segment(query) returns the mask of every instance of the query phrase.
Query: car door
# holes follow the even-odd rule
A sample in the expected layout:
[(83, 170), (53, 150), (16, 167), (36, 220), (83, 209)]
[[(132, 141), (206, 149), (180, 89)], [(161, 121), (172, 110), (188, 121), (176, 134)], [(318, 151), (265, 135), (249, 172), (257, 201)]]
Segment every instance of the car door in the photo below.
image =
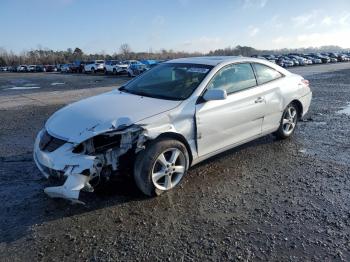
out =
[(265, 103), (263, 93), (257, 84), (255, 76), (252, 67), (249, 63), (241, 63), (239, 64), (232, 64), (224, 67), (216, 73), (209, 83), (206, 89), (215, 88), (221, 88), (226, 90), (227, 94), (227, 98), (223, 100), (203, 101), (197, 103), (195, 119), (196, 119), (198, 153), (200, 157), (222, 150), (238, 143), (243, 142), (261, 134), (262, 123), (264, 115), (263, 111)]
[(266, 106), (264, 108), (264, 118), (262, 126), (262, 132), (264, 133), (276, 130), (279, 126), (282, 115), (283, 107), (282, 109), (283, 101), (283, 97), (281, 92), (281, 88), (287, 87), (285, 81), (284, 75), (273, 68), (263, 64), (257, 63), (253, 63), (253, 65), (257, 80), (257, 82), (264, 97)]

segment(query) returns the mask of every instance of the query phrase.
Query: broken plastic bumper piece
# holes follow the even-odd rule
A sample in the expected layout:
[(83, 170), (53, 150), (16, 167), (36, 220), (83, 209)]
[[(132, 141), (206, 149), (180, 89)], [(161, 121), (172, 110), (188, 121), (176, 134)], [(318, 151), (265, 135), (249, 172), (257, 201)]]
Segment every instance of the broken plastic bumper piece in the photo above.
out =
[(62, 186), (50, 187), (45, 188), (44, 191), (49, 197), (54, 198), (63, 198), (71, 200), (77, 200), (79, 197), (80, 190), (85, 187), (89, 180), (89, 177), (84, 175), (78, 174), (69, 174), (65, 182)]
[(96, 173), (97, 160), (94, 156), (82, 155), (72, 153), (73, 144), (67, 143), (53, 152), (45, 152), (39, 149), (40, 132), (36, 140), (34, 148), (34, 160), (41, 173), (47, 178), (57, 176), (63, 176), (67, 177), (65, 182), (62, 186), (52, 187), (48, 187), (44, 189), (44, 192), (53, 198), (63, 198), (71, 200), (77, 200), (79, 197), (80, 190), (85, 187), (89, 188), (90, 184), (88, 183), (91, 178), (90, 174)]

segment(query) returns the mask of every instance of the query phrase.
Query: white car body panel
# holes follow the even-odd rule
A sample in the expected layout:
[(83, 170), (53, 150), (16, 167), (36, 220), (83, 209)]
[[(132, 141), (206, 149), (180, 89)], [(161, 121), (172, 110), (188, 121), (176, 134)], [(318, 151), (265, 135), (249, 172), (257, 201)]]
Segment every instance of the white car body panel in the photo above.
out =
[(259, 103), (255, 102), (259, 97), (263, 97), (263, 90), (259, 90), (258, 88), (252, 88), (238, 93), (229, 95), (226, 100), (209, 101), (196, 105), (196, 116), (197, 130), (198, 150), (199, 156), (203, 156), (219, 149), (246, 139), (252, 136), (260, 135), (261, 131), (264, 114), (264, 109), (265, 105), (264, 101)]
[[(288, 104), (295, 100), (301, 103), (303, 109), (302, 116), (307, 113), (310, 103), (312, 94), (308, 86), (302, 83), (302, 77), (291, 73), (275, 64), (259, 59), (239, 57), (201, 57), (199, 58), (188, 58), (172, 60), (164, 63), (189, 63), (210, 65), (214, 66), (188, 99), (181, 101), (173, 101), (139, 96), (126, 93), (117, 90), (83, 100), (72, 104), (58, 111), (47, 121), (45, 128), (50, 135), (67, 141), (63, 146), (51, 153), (43, 152), (39, 146), (42, 132), (38, 135), (34, 149), (34, 158), (40, 170), (47, 176), (43, 167), (63, 172), (68, 176), (72, 175), (80, 176), (83, 169), (99, 172), (97, 164), (101, 159), (97, 156), (71, 153), (74, 146), (97, 135), (109, 132), (115, 132), (123, 137), (120, 148), (112, 154), (106, 153), (107, 162), (118, 162), (118, 158), (132, 147), (132, 143), (136, 143), (136, 150), (143, 150), (145, 141), (156, 139), (158, 136), (171, 133), (182, 137), (189, 146), (192, 166), (209, 157), (226, 150), (277, 130), (284, 110)], [(210, 80), (223, 67), (230, 64), (241, 63), (260, 63), (275, 69), (285, 76), (271, 82), (228, 95), (225, 100), (208, 101), (198, 104), (198, 99), (202, 96)], [(88, 181), (78, 177), (66, 181), (63, 186), (53, 189), (48, 189), (47, 193), (51, 196), (77, 199), (79, 194), (72, 193), (72, 188), (79, 189), (88, 186)], [(136, 140), (131, 140), (136, 131)]]
[(69, 105), (61, 109), (52, 115), (48, 120), (45, 126), (47, 131), (54, 136), (73, 143), (79, 143), (91, 137), (106, 131), (115, 129), (121, 126), (129, 126), (148, 117), (168, 111), (178, 106), (181, 102), (177, 101), (169, 101), (146, 97), (143, 97), (114, 90), (114, 91), (91, 97)]

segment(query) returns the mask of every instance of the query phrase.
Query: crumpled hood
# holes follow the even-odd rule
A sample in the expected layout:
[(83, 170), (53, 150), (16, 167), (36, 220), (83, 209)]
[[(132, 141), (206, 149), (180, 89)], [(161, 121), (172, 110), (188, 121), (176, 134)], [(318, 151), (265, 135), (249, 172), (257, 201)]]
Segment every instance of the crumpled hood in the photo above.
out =
[(177, 101), (165, 100), (139, 96), (122, 92), (116, 90), (82, 100), (69, 105), (55, 112), (47, 121), (45, 127), (49, 133), (59, 138), (75, 143), (79, 143), (98, 134), (117, 129), (122, 126), (129, 126), (139, 121), (172, 109), (179, 105), (182, 101)]

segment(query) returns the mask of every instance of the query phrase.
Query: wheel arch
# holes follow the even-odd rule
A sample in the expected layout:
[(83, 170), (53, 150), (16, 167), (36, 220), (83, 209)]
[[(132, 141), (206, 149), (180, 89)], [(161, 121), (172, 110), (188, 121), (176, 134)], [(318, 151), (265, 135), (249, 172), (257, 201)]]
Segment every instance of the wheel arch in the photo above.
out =
[(303, 106), (301, 102), (299, 100), (295, 99), (293, 100), (292, 100), (290, 104), (294, 104), (297, 108), (298, 112), (298, 118), (300, 119), (303, 115)]
[(157, 138), (152, 141), (155, 141), (159, 139), (163, 139), (165, 138), (177, 140), (185, 145), (186, 148), (188, 152), (189, 158), (189, 166), (191, 166), (193, 159), (192, 151), (190, 146), (188, 142), (184, 136), (178, 133), (172, 132), (167, 132), (160, 134)]

